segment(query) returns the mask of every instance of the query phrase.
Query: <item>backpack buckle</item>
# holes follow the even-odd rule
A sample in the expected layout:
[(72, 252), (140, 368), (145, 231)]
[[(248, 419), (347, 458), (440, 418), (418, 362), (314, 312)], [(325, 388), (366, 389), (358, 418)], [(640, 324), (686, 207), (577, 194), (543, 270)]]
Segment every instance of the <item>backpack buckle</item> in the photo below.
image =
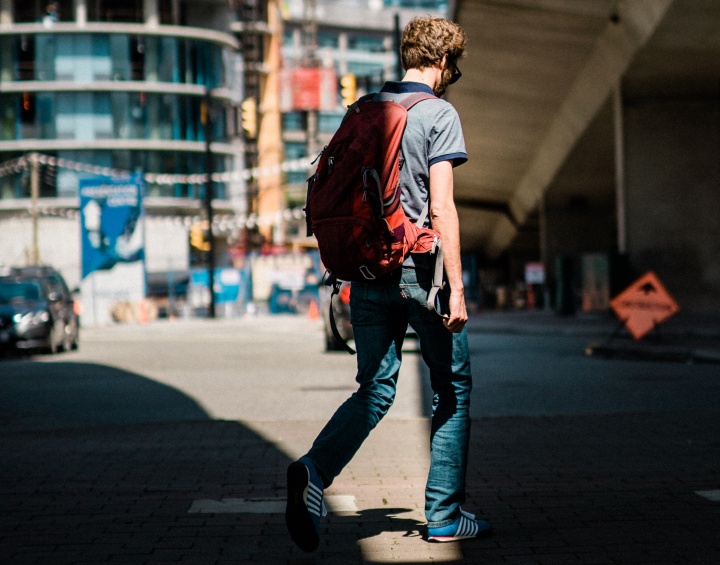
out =
[(338, 291), (341, 283), (335, 276), (330, 270), (326, 270), (321, 280), (321, 284), (328, 286), (332, 286), (335, 290), (336, 286)]

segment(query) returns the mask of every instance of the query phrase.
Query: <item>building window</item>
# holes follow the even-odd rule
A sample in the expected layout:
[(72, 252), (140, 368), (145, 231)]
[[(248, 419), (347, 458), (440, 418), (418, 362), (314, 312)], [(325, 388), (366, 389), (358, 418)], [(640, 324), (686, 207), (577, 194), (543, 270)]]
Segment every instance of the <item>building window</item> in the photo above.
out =
[(17, 62), (16, 75), (18, 80), (35, 80), (35, 36), (24, 35), (17, 38), (16, 48), (17, 58)]
[(339, 47), (339, 34), (324, 30), (320, 30), (318, 33), (318, 47), (321, 48), (335, 48), (335, 49)]
[(385, 0), (385, 6), (390, 7), (415, 8), (437, 10), (441, 12), (447, 10), (447, 0)]
[(293, 132), (304, 131), (306, 126), (304, 119), (303, 112), (296, 111), (298, 112), (290, 112), (282, 114), (282, 127), (283, 131), (289, 132)]
[[(307, 156), (307, 148), (305, 142), (287, 142), (285, 145), (285, 155), (286, 159), (291, 160), (299, 159)], [(306, 181), (308, 174), (306, 171), (292, 171), (286, 173), (286, 184), (300, 184)]]
[(363, 35), (348, 35), (348, 49), (374, 53), (382, 52), (386, 51), (384, 38), (383, 36)]
[[(59, 139), (89, 141), (99, 139), (138, 140), (149, 139), (187, 141), (203, 141), (205, 130), (199, 122), (203, 97), (170, 93), (104, 92), (81, 91), (76, 92), (0, 94), (0, 141), (11, 141), (15, 139)], [(220, 101), (213, 101), (213, 140), (228, 141), (227, 108)]]
[(345, 113), (319, 113), (318, 122), (318, 130), (322, 133), (334, 133), (339, 127), (344, 117)]
[[(158, 7), (160, 23), (164, 25), (180, 25), (182, 19), (180, 11), (185, 6), (181, 6), (179, 2), (173, 2), (173, 0), (158, 0)], [(177, 8), (177, 12), (173, 10)]]
[(74, 21), (73, 7), (73, 3), (68, 1), (36, 0), (13, 0), (13, 13), (15, 22), (20, 23), (45, 22), (49, 24), (58, 21)]
[(87, 0), (87, 5), (88, 21), (94, 21), (136, 23), (143, 23), (144, 19), (143, 14), (143, 0)]

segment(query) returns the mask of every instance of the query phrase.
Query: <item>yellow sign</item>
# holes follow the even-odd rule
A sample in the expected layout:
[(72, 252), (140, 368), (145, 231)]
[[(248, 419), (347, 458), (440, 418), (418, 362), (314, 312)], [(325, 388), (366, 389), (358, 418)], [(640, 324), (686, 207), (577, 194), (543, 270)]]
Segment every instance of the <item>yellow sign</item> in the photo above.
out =
[(625, 326), (634, 339), (639, 340), (656, 327), (680, 310), (678, 305), (653, 272), (648, 272), (611, 301), (610, 306), (618, 317), (624, 322)]

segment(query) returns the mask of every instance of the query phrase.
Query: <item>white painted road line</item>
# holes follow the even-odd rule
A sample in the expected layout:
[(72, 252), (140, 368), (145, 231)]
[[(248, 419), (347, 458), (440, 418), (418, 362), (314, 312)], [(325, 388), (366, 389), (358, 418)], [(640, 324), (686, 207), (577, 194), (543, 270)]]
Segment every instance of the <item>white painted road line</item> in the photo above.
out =
[[(204, 499), (194, 500), (187, 513), (239, 513), (260, 514), (285, 513), (286, 498), (265, 498), (261, 499), (225, 498), (220, 500)], [(329, 511), (334, 512), (357, 512), (358, 509), (354, 495), (326, 495), (324, 499)]]
[(720, 490), (709, 490), (707, 491), (696, 491), (696, 495), (697, 494), (711, 501), (720, 502)]

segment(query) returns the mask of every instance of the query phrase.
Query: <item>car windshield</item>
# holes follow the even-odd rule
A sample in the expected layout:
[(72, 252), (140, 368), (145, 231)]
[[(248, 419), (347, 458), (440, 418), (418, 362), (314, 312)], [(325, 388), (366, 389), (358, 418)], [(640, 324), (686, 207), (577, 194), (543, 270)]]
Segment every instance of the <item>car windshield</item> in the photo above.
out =
[(21, 302), (38, 301), (41, 295), (41, 291), (40, 286), (34, 282), (0, 281), (0, 304), (8, 304)]

